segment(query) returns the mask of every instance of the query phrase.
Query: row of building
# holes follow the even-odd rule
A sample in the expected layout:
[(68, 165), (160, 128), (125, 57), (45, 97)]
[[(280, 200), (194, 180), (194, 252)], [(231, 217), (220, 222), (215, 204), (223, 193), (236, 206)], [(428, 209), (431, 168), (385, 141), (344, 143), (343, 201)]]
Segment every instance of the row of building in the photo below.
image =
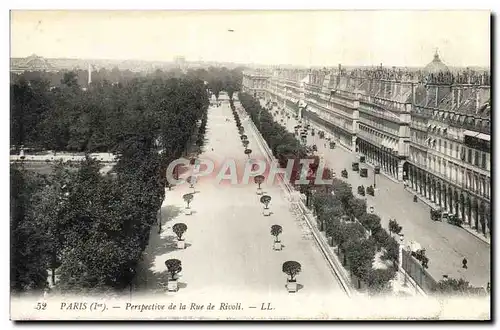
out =
[(491, 150), (490, 141), (491, 123), (490, 72), (465, 71), (452, 73), (436, 53), (432, 62), (420, 70), (407, 71), (394, 68), (347, 69), (340, 67), (334, 70), (307, 70), (281, 69), (244, 72), (243, 81), (243, 90), (258, 98), (269, 100), (279, 107), (290, 110), (322, 127), (329, 136), (349, 150), (366, 156), (367, 161), (380, 166), (383, 172), (406, 184), (436, 207), (458, 216), (467, 225), (488, 237), (491, 231)]

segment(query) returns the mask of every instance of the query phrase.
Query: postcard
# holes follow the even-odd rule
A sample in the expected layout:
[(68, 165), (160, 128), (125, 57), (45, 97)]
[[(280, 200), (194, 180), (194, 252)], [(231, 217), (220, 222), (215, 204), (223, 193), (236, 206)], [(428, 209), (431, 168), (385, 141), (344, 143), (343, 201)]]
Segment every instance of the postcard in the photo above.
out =
[(10, 96), (10, 276), (11, 320), (491, 320), (491, 105), (490, 12), (486, 11), (83, 11), (42, 11), (12, 10), (11, 14)]

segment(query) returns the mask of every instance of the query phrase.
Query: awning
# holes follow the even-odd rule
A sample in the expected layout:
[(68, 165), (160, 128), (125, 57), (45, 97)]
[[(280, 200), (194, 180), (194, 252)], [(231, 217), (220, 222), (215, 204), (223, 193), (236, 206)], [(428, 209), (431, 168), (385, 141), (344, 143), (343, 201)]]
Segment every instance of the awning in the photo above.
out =
[(464, 132), (464, 136), (465, 135), (477, 138), (482, 140), (489, 141), (490, 141), (490, 135), (485, 134), (478, 132), (471, 131), (469, 130), (465, 130)]

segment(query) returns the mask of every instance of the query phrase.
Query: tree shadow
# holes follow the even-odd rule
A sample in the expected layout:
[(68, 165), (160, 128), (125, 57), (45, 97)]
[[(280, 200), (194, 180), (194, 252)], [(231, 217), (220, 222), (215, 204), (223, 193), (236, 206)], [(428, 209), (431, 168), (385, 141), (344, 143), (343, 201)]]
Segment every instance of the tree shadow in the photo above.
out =
[(187, 283), (182, 282), (178, 282), (178, 287), (179, 289), (183, 289), (187, 287), (188, 286)]
[[(299, 292), (304, 286), (302, 284), (298, 284), (297, 282), (297, 291), (295, 292), (288, 292), (291, 294)], [(286, 290), (288, 290), (287, 286), (286, 285), (284, 286)]]
[[(181, 208), (174, 205), (168, 205), (161, 208), (161, 217), (160, 219), (162, 228), (164, 228), (168, 222), (174, 219), (179, 215), (181, 214)], [(150, 243), (148, 244), (151, 244), (151, 240)]]
[(186, 216), (191, 216), (196, 214), (198, 212), (195, 210), (191, 209), (190, 208), (191, 212), (190, 214), (187, 214), (184, 212), (185, 217)]
[[(158, 226), (153, 226), (149, 239), (149, 243), (143, 254), (140, 262), (136, 269), (137, 274), (134, 280), (134, 286), (137, 292), (160, 293), (166, 292), (168, 277), (167, 268), (163, 265), (158, 265), (157, 258), (176, 250), (177, 250), (177, 236), (173, 234), (166, 236), (162, 236), (158, 232)], [(180, 207), (170, 205), (162, 208), (161, 219), (162, 231), (168, 230), (172, 226), (166, 226), (169, 222), (177, 217), (180, 213)], [(186, 244), (187, 248), (192, 244)]]

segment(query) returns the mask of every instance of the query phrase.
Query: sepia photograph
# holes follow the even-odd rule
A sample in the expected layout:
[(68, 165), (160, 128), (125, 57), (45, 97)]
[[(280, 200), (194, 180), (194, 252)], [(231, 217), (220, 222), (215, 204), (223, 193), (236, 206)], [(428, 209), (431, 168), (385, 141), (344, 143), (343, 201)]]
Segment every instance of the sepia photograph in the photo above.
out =
[(491, 321), (492, 258), (491, 53), (492, 12), (484, 10), (17, 10), (10, 10), (9, 142), (10, 146), (10, 317), (11, 321), (67, 320), (436, 320)]

